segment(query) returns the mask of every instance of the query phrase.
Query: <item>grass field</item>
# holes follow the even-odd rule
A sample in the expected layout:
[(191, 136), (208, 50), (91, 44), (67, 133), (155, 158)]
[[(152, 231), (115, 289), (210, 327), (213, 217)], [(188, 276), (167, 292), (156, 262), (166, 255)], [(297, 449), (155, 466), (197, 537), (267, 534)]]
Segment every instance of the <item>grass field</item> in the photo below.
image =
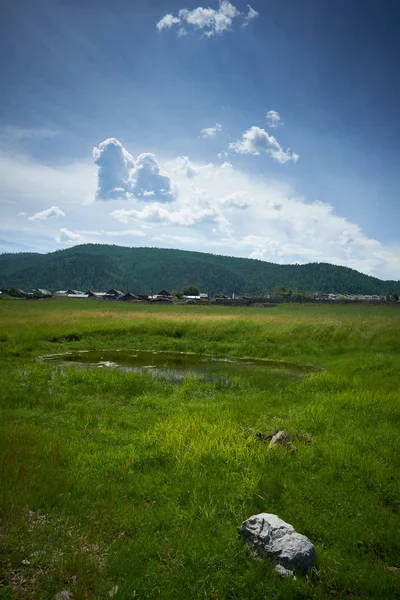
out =
[[(73, 599), (105, 599), (118, 587), (115, 599), (251, 599), (400, 598), (400, 573), (387, 567), (400, 567), (400, 307), (284, 305), (271, 309), (217, 307), (128, 305), (102, 301), (61, 299), (35, 302), (1, 299), (0, 306), (1, 433), (0, 528), (0, 598), (52, 599), (60, 590), (69, 590)], [(312, 364), (323, 368), (304, 377), (274, 368), (244, 378), (239, 370), (228, 380), (208, 381), (192, 376), (179, 383), (114, 369), (94, 370), (40, 362), (39, 356), (74, 349), (108, 349), (119, 348), (197, 352), (217, 356), (256, 357)], [(267, 560), (256, 560), (236, 533), (242, 520), (257, 512), (274, 512), (314, 542), (318, 561), (308, 576), (285, 581), (272, 571)], [(263, 437), (283, 428), (293, 439), (297, 451), (270, 450)]]

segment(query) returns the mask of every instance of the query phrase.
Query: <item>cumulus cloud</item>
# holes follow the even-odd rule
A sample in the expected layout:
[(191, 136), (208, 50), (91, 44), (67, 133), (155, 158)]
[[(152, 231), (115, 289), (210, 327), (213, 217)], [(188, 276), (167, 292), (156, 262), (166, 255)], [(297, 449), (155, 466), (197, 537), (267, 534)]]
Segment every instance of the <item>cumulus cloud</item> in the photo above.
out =
[[(25, 157), (21, 158), (0, 153), (0, 198), (7, 198), (7, 203), (0, 201), (0, 234), (2, 251), (52, 251), (56, 248), (86, 242), (131, 244), (139, 242), (142, 246), (162, 245), (235, 256), (250, 256), (277, 263), (326, 262), (348, 266), (369, 274), (388, 279), (400, 279), (400, 246), (398, 242), (384, 243), (367, 235), (359, 225), (336, 213), (330, 204), (297, 195), (292, 185), (263, 175), (262, 177), (233, 168), (230, 163), (206, 164), (189, 161), (198, 174), (193, 178), (187, 177), (183, 170), (173, 170), (173, 159), (163, 167), (169, 177), (173, 176), (179, 186), (179, 194), (174, 202), (167, 203), (153, 200), (148, 203), (131, 195), (128, 206), (125, 199), (118, 199), (110, 203), (83, 204), (83, 199), (88, 195), (93, 195), (93, 161), (52, 167)], [(17, 216), (17, 212), (25, 212), (29, 215), (42, 212), (43, 206), (51, 206), (61, 190), (65, 190), (63, 230), (58, 217), (33, 222)], [(368, 188), (360, 183), (357, 199), (368, 199)], [(117, 213), (110, 217), (110, 211), (134, 210), (134, 213)], [(345, 194), (347, 189), (347, 180), (343, 180), (342, 187)], [(46, 227), (37, 227), (38, 223), (43, 223)]]
[(169, 177), (160, 171), (160, 167), (154, 155), (150, 153), (143, 153), (135, 160), (116, 138), (109, 138), (93, 149), (93, 156), (98, 167), (97, 179), (98, 183), (95, 196), (97, 200), (104, 200), (127, 199), (134, 197), (142, 200), (168, 202), (175, 199), (176, 191)]
[(269, 110), (266, 115), (267, 123), (268, 121), (268, 126), (271, 128), (275, 128), (283, 124), (281, 120), (281, 118), (278, 112), (274, 110)]
[(174, 16), (168, 12), (156, 25), (158, 30), (169, 29), (175, 25), (179, 26), (178, 35), (187, 35), (187, 28), (201, 31), (207, 37), (222, 33), (227, 30), (231, 30), (235, 22), (242, 21), (242, 25), (245, 26), (253, 19), (258, 16), (257, 12), (248, 5), (248, 12), (245, 17), (232, 3), (227, 0), (219, 0), (219, 7), (215, 9), (211, 8), (198, 7), (192, 10), (184, 8), (179, 11), (178, 16)]
[(156, 25), (157, 29), (160, 31), (165, 28), (170, 28), (175, 24), (181, 23), (180, 22), (180, 18), (175, 17), (171, 14), (167, 13)]
[(130, 192), (131, 184), (130, 178), (131, 172), (135, 166), (134, 159), (116, 138), (109, 138), (99, 144), (99, 147), (93, 148), (93, 156), (98, 167), (98, 184), (96, 192), (96, 200), (109, 200), (126, 196)]
[(48, 209), (36, 213), (28, 219), (32, 221), (37, 221), (46, 220), (50, 218), (57, 217), (64, 217), (66, 216), (64, 212), (59, 208), (57, 206), (53, 206)]
[(81, 235), (73, 232), (65, 228), (61, 228), (59, 232), (58, 241), (61, 242), (76, 242), (81, 240)]
[(218, 123), (213, 127), (207, 128), (202, 129), (201, 133), (202, 135), (201, 136), (202, 138), (215, 137), (217, 133), (218, 132), (222, 130), (222, 125)]
[(165, 166), (166, 168), (170, 168), (173, 172), (183, 174), (185, 177), (192, 178), (196, 176), (198, 172), (198, 168), (191, 162), (187, 156), (181, 156), (171, 161), (167, 162)]
[(135, 163), (135, 168), (132, 174), (132, 192), (134, 196), (140, 199), (167, 202), (174, 200), (175, 194), (170, 178), (165, 174), (161, 173), (159, 165), (153, 154), (149, 153), (144, 153), (139, 155)]
[(245, 132), (240, 140), (230, 144), (229, 149), (241, 154), (259, 155), (262, 153), (267, 153), (276, 161), (282, 164), (291, 161), (296, 163), (299, 157), (298, 153), (292, 153), (290, 149), (284, 150), (275, 137), (271, 135), (265, 130), (257, 126), (253, 126)]

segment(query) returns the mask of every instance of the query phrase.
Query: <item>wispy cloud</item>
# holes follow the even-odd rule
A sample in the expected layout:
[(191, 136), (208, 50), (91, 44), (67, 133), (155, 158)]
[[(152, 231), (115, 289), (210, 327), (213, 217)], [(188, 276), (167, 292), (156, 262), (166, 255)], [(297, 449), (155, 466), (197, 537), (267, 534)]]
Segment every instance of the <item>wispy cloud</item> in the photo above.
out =
[(9, 125), (4, 127), (0, 128), (0, 139), (4, 141), (4, 140), (13, 141), (20, 141), (25, 139), (40, 138), (48, 138), (56, 136), (58, 132), (54, 130), (49, 129), (45, 129), (23, 128)]
[(228, 30), (232, 30), (235, 23), (241, 22), (244, 27), (252, 20), (260, 14), (249, 6), (247, 15), (244, 16), (232, 3), (227, 0), (219, 0), (219, 7), (215, 9), (211, 8), (205, 8), (200, 6), (192, 10), (186, 8), (180, 9), (177, 17), (168, 12), (156, 25), (158, 30), (169, 29), (176, 25), (179, 27), (178, 31), (178, 35), (185, 35), (188, 29), (192, 29), (200, 31), (207, 37), (211, 37), (216, 34), (220, 34)]
[(40, 212), (35, 213), (33, 216), (29, 217), (29, 220), (34, 221), (41, 221), (56, 217), (64, 217), (66, 216), (64, 212), (59, 208), (57, 206), (53, 206), (49, 208)]
[(248, 26), (248, 25), (251, 21), (259, 16), (259, 13), (255, 10), (249, 5), (248, 6), (248, 13), (244, 20), (243, 24), (241, 25), (244, 27)]
[(204, 138), (215, 137), (217, 133), (221, 131), (223, 126), (219, 123), (215, 123), (217, 124), (213, 127), (205, 128), (201, 130), (201, 137)]
[(298, 154), (291, 152), (290, 148), (285, 151), (273, 135), (269, 135), (267, 131), (257, 126), (253, 126), (244, 133), (240, 140), (230, 144), (229, 149), (237, 153), (242, 154), (259, 155), (262, 153), (266, 153), (277, 162), (282, 164), (290, 161), (296, 163), (299, 158)]
[[(94, 192), (93, 162), (52, 167), (43, 165), (36, 161), (0, 153), (0, 195), (16, 204), (1, 204), (0, 236), (3, 240), (0, 251), (16, 251), (12, 244), (18, 239), (17, 249), (43, 252), (80, 243), (95, 242), (129, 244), (133, 240), (139, 240), (143, 246), (154, 245), (155, 240), (163, 244), (206, 252), (213, 248), (226, 255), (250, 256), (273, 262), (287, 263), (300, 262), (329, 262), (348, 266), (369, 274), (391, 279), (400, 277), (400, 244), (385, 244), (366, 235), (360, 226), (337, 214), (329, 204), (298, 196), (292, 185), (239, 170), (228, 163), (218, 164), (206, 164), (188, 161), (197, 174), (191, 178), (185, 174), (185, 160), (182, 169), (174, 170), (176, 158), (163, 165), (169, 177), (173, 174), (179, 187), (179, 195), (174, 202), (146, 202), (133, 196), (128, 199), (116, 199), (113, 203), (101, 202), (83, 204), (83, 198)], [(59, 196), (61, 188), (66, 190), (64, 209), (67, 214), (62, 219), (64, 227), (60, 229), (60, 217), (34, 222), (16, 215), (22, 211), (29, 215), (43, 212), (43, 205), (51, 207), (53, 199)], [(22, 193), (29, 189), (29, 199)]]

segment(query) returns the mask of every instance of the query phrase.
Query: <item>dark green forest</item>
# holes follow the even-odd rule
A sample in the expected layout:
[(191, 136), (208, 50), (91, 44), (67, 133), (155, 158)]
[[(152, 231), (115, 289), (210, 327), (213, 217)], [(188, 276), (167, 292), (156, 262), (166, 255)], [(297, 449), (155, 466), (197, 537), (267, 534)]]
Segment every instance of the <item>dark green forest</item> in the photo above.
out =
[(0, 254), (0, 288), (16, 287), (28, 290), (37, 287), (48, 289), (52, 291), (70, 288), (85, 291), (89, 289), (104, 291), (112, 287), (125, 291), (140, 293), (156, 293), (162, 289), (181, 289), (191, 283), (210, 295), (240, 293), (264, 294), (282, 286), (287, 286), (294, 290), (331, 293), (377, 294), (400, 291), (400, 281), (383, 281), (346, 267), (322, 263), (312, 263), (304, 265), (280, 265), (253, 259), (239, 258), (189, 251), (153, 248), (131, 248), (112, 245), (86, 244), (46, 254), (30, 253)]

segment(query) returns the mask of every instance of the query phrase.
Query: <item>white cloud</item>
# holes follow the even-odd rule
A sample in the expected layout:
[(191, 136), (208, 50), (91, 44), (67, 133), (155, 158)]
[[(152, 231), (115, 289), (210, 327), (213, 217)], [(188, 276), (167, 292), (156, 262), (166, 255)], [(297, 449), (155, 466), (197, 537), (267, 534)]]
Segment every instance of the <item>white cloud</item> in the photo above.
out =
[(283, 124), (281, 120), (281, 118), (278, 112), (274, 110), (269, 110), (266, 115), (267, 123), (268, 121), (268, 126), (271, 128), (275, 128)]
[(230, 144), (229, 149), (237, 153), (244, 154), (259, 155), (263, 152), (267, 153), (276, 161), (283, 164), (289, 161), (296, 163), (300, 155), (292, 152), (289, 148), (285, 151), (273, 135), (269, 135), (267, 131), (257, 126), (253, 126), (245, 132), (240, 140)]
[(210, 37), (215, 34), (222, 33), (227, 30), (231, 30), (235, 22), (242, 20), (242, 25), (245, 26), (253, 19), (258, 16), (257, 12), (249, 6), (247, 15), (244, 18), (242, 14), (229, 0), (219, 0), (219, 7), (215, 9), (211, 8), (198, 7), (192, 10), (186, 8), (179, 10), (177, 18), (168, 12), (156, 25), (158, 30), (169, 29), (174, 25), (179, 26), (178, 35), (182, 36), (187, 34), (187, 28), (201, 31), (206, 37)]
[(159, 165), (153, 154), (149, 153), (140, 154), (135, 163), (135, 168), (132, 174), (132, 194), (136, 197), (142, 199), (169, 202), (175, 199), (176, 191), (173, 186), (169, 177), (161, 172)]
[(98, 167), (97, 179), (98, 183), (95, 198), (101, 200), (128, 199), (134, 197), (144, 200), (168, 202), (175, 199), (176, 191), (169, 177), (161, 172), (159, 165), (154, 155), (150, 153), (144, 153), (138, 156), (135, 162), (133, 157), (116, 138), (109, 138), (93, 149), (93, 156)]
[(145, 237), (145, 233), (143, 231), (130, 229), (125, 229), (127, 230), (109, 231), (104, 232), (107, 236), (114, 237), (134, 236), (135, 237)]
[(202, 134), (201, 138), (215, 137), (217, 133), (218, 132), (222, 130), (222, 125), (218, 123), (213, 127), (207, 128), (202, 129), (201, 134)]
[(181, 23), (180, 22), (180, 18), (175, 17), (171, 14), (167, 14), (157, 23), (156, 28), (160, 31), (165, 28), (170, 28), (175, 24)]
[(243, 27), (246, 27), (253, 19), (258, 17), (259, 15), (260, 14), (249, 5), (248, 6), (248, 13), (243, 23)]
[(247, 193), (238, 191), (231, 194), (225, 197), (220, 199), (220, 203), (228, 207), (235, 208), (244, 209), (248, 208), (252, 199)]
[(58, 242), (76, 242), (81, 241), (81, 235), (73, 232), (65, 228), (61, 228), (59, 232)]
[(229, 221), (220, 213), (217, 207), (202, 207), (184, 206), (179, 210), (169, 210), (159, 205), (147, 205), (141, 210), (134, 209), (130, 210), (121, 209), (113, 211), (111, 214), (116, 220), (124, 224), (131, 222), (143, 222), (154, 225), (168, 225), (180, 227), (192, 227), (199, 224), (210, 223), (215, 223), (222, 232), (230, 231)]
[[(272, 262), (287, 263), (316, 261), (345, 265), (375, 276), (391, 279), (400, 279), (400, 243), (383, 243), (365, 234), (360, 226), (337, 214), (329, 204), (310, 200), (297, 195), (295, 189), (289, 184), (237, 170), (227, 163), (213, 165), (189, 162), (198, 174), (193, 178), (188, 178), (183, 170), (173, 170), (175, 160), (167, 161), (168, 157), (161, 157), (167, 176), (173, 176), (179, 186), (179, 195), (173, 203), (146, 202), (131, 195), (128, 206), (125, 199), (114, 199), (111, 209), (109, 202), (83, 203), (84, 198), (94, 194), (93, 162), (52, 167), (43, 165), (33, 160), (0, 153), (0, 198), (7, 198), (7, 203), (0, 201), (0, 250), (5, 251), (34, 251), (45, 252), (80, 243), (97, 242), (133, 245), (130, 240), (139, 240), (142, 246), (163, 245), (236, 256), (251, 256)], [(60, 197), (61, 190), (65, 190), (62, 207), (66, 214), (63, 218), (63, 230), (58, 218), (50, 218), (45, 221), (32, 221), (17, 216), (19, 211), (31, 215), (41, 212), (44, 206), (51, 206), (55, 198)], [(119, 212), (110, 217), (110, 211), (134, 211), (133, 213)], [(44, 223), (45, 227), (37, 227), (38, 222)]]
[(93, 148), (93, 156), (98, 167), (98, 185), (96, 193), (96, 199), (101, 200), (108, 200), (123, 197), (130, 191), (131, 185), (130, 177), (135, 165), (133, 158), (116, 138), (109, 138), (99, 144), (99, 147)]
[(191, 162), (187, 156), (181, 156), (171, 161), (167, 162), (164, 167), (171, 169), (175, 173), (179, 173), (189, 178), (193, 178), (197, 175), (198, 171), (197, 167)]
[(33, 216), (29, 217), (29, 220), (34, 221), (46, 220), (55, 217), (64, 217), (66, 216), (64, 212), (59, 208), (57, 206), (53, 206), (48, 209), (35, 213)]

